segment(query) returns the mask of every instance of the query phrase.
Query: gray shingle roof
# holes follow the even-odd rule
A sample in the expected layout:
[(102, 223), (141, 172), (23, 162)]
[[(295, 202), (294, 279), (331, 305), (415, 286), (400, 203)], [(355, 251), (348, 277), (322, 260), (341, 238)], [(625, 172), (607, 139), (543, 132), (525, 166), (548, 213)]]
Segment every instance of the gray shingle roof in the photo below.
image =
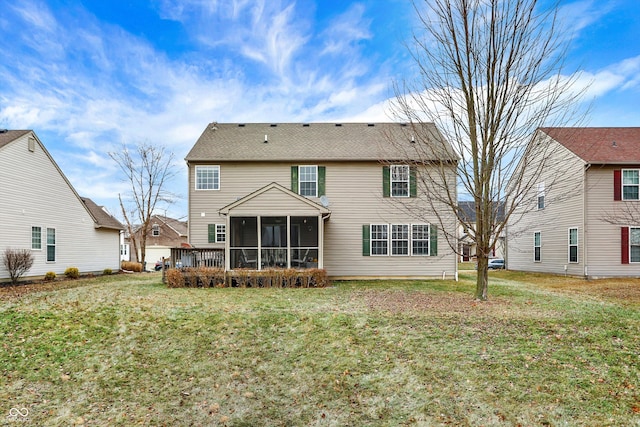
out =
[(123, 225), (116, 219), (108, 213), (100, 206), (96, 204), (90, 199), (85, 197), (81, 197), (82, 202), (84, 203), (88, 210), (94, 218), (96, 222), (96, 225), (100, 228), (107, 228), (111, 229), (120, 230), (124, 229)]
[(210, 123), (186, 157), (188, 162), (225, 161), (352, 161), (405, 160), (411, 157), (419, 144), (411, 144), (412, 137), (417, 141), (429, 141), (429, 155), (422, 154), (418, 160), (456, 160), (457, 158), (452, 149), (432, 123), (420, 125), (389, 123), (346, 123), (342, 124), (328, 123), (279, 123), (275, 124), (263, 123)]
[(0, 148), (19, 138), (27, 133), (32, 132), (29, 130), (10, 130), (2, 129), (0, 132)]

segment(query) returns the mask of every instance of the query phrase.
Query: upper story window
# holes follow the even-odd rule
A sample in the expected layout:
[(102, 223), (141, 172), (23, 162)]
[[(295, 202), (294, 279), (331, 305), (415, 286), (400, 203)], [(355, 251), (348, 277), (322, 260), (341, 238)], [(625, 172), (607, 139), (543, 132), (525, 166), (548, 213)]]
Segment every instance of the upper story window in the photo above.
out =
[(299, 166), (299, 194), (303, 196), (312, 197), (318, 197), (317, 185), (318, 181), (318, 166)]
[(538, 184), (537, 189), (537, 206), (538, 210), (541, 210), (545, 208), (545, 186), (544, 182)]
[(390, 171), (391, 197), (409, 197), (410, 176), (409, 169), (409, 165), (390, 165)]
[(640, 184), (640, 170), (634, 169), (636, 170), (622, 170), (622, 200), (640, 200), (640, 190), (639, 192)]
[(152, 227), (152, 236), (156, 237), (160, 235), (160, 226), (157, 224), (153, 224)]
[(306, 197), (320, 197), (325, 195), (325, 188), (326, 166), (309, 165), (301, 165), (299, 166), (291, 166), (291, 189), (293, 192)]
[(195, 190), (219, 190), (220, 186), (220, 166), (195, 166)]

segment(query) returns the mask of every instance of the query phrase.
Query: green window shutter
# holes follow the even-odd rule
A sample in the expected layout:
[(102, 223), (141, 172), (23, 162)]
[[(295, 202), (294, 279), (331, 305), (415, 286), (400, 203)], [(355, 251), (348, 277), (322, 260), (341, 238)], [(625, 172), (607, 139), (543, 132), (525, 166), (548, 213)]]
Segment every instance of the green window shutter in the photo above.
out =
[(216, 241), (216, 225), (214, 224), (208, 224), (208, 243), (215, 243)]
[(382, 171), (383, 169), (383, 184), (382, 182), (383, 188), (383, 197), (390, 197), (390, 168), (388, 165), (384, 165)]
[(438, 234), (437, 230), (437, 226), (431, 224), (429, 228), (430, 228), (430, 232), (429, 247), (430, 245), (429, 254), (431, 256), (437, 256), (437, 238)]
[(298, 181), (298, 166), (291, 166), (291, 191), (292, 191), (297, 194), (299, 193), (298, 186), (299, 182)]
[(362, 231), (363, 237), (362, 245), (363, 249), (363, 256), (370, 256), (370, 225), (366, 224), (367, 225), (363, 225)]
[(325, 195), (325, 185), (326, 167), (324, 166), (318, 166), (318, 197)]
[(411, 166), (410, 169), (410, 197), (414, 198), (417, 197), (417, 169), (415, 166)]

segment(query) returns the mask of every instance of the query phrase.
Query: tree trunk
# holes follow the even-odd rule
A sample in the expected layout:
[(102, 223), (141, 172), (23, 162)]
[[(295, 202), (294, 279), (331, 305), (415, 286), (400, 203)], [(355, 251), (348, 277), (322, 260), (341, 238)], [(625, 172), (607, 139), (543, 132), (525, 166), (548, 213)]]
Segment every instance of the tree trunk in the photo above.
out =
[(479, 255), (477, 259), (477, 273), (476, 290), (474, 296), (476, 300), (485, 301), (488, 299), (488, 258), (484, 255)]

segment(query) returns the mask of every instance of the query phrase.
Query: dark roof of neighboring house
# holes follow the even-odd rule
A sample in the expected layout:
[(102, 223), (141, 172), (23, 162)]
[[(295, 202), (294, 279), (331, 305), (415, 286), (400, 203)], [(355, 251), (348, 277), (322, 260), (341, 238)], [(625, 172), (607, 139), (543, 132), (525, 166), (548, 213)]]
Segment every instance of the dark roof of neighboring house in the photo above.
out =
[[(470, 223), (476, 221), (475, 201), (459, 201), (458, 206), (460, 213), (461, 218)], [(504, 202), (494, 202), (494, 204), (497, 208), (497, 221), (504, 221)]]
[(111, 215), (102, 207), (97, 205), (90, 199), (85, 197), (81, 197), (82, 202), (84, 203), (88, 210), (94, 218), (98, 227), (101, 228), (108, 228), (113, 229), (120, 230), (124, 229), (123, 225), (116, 219)]
[(587, 163), (606, 164), (635, 164), (640, 163), (640, 127), (583, 127), (579, 128), (571, 127), (556, 127), (552, 128), (540, 128), (540, 130), (564, 146)]
[[(433, 123), (424, 124), (376, 123), (269, 123), (210, 123), (186, 157), (187, 161), (194, 162), (217, 161), (353, 161), (404, 160), (413, 158), (417, 160), (458, 160), (450, 145), (442, 136)], [(412, 137), (417, 141), (430, 141), (428, 148), (433, 154), (416, 156), (416, 150), (425, 148), (423, 144), (412, 144)]]
[(8, 144), (14, 140), (32, 131), (28, 130), (12, 130), (0, 129), (0, 148)]
[(160, 215), (154, 215), (151, 217), (163, 222), (168, 226), (174, 230), (180, 236), (187, 236), (188, 230), (188, 222)]

